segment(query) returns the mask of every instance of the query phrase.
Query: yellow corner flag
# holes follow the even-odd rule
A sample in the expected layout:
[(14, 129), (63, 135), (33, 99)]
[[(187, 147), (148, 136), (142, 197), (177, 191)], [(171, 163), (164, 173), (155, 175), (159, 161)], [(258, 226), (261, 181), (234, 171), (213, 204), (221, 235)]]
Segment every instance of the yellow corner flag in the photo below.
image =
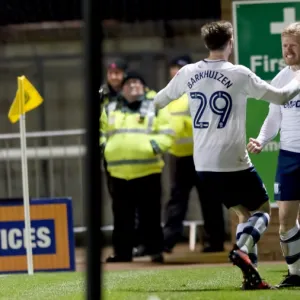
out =
[(20, 76), (22, 77), (18, 77), (18, 89), (15, 97), (9, 111), (8, 116), (8, 117), (11, 122), (11, 123), (15, 123), (19, 120), (21, 115), (29, 111), (34, 109), (40, 105), (43, 101), (43, 99), (39, 93), (36, 89), (25, 76)]

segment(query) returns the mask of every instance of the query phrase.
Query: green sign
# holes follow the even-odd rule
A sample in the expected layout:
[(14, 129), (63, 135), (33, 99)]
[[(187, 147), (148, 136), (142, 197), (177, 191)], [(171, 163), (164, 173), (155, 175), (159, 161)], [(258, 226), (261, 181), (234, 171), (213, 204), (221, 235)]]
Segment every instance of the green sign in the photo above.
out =
[[(233, 18), (235, 41), (235, 63), (246, 66), (263, 79), (270, 82), (285, 66), (281, 50), (281, 31), (289, 24), (300, 20), (300, 0), (281, 1), (277, 0), (267, 1), (261, 0), (259, 1), (239, 1), (233, 2)], [(273, 188), (276, 171), (279, 146), (279, 139), (277, 137), (265, 147), (264, 151), (258, 155), (250, 155), (251, 159), (262, 178), (265, 184), (272, 202), (274, 202), (274, 197)], [(257, 136), (268, 112), (268, 103), (262, 101), (260, 102), (253, 100), (248, 101), (247, 110), (247, 138)]]

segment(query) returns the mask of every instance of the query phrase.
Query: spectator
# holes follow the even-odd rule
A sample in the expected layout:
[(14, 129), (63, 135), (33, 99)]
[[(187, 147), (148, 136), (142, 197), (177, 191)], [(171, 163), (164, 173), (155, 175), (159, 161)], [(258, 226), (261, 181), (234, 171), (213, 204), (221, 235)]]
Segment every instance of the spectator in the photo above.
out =
[(113, 216), (114, 220), (113, 241), (114, 255), (107, 258), (106, 262), (128, 262), (132, 261), (135, 227), (135, 213), (138, 212), (140, 227), (143, 232), (145, 245), (154, 262), (163, 262), (163, 237), (161, 225), (161, 175), (164, 164), (161, 156), (170, 147), (173, 138), (167, 110), (155, 111), (152, 101), (148, 101), (145, 96), (145, 80), (135, 72), (127, 72), (122, 84), (122, 92), (119, 97), (104, 108), (101, 117), (101, 137), (100, 142), (104, 150), (104, 156), (107, 163), (107, 169), (111, 177)]
[(99, 91), (101, 104), (106, 105), (110, 102), (116, 100), (122, 87), (122, 81), (125, 75), (125, 73), (128, 67), (128, 65), (126, 61), (120, 58), (118, 58), (109, 64), (107, 68), (106, 81), (106, 82), (102, 84)]
[[(122, 82), (124, 78), (128, 65), (126, 61), (120, 58), (119, 58), (107, 65), (106, 81), (101, 86), (99, 91), (100, 97), (100, 109), (105, 106), (107, 106), (109, 103), (117, 100), (122, 87)], [(109, 172), (107, 170), (107, 163), (105, 159), (103, 161), (103, 166), (105, 171), (107, 188), (111, 197), (111, 180)]]

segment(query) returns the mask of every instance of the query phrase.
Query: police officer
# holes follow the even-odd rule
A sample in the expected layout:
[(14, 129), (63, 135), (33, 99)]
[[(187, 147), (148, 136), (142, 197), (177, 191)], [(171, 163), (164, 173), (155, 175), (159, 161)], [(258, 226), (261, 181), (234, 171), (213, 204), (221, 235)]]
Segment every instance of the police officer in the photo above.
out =
[(128, 262), (132, 260), (132, 253), (134, 241), (135, 213), (138, 211), (140, 226), (148, 252), (154, 262), (163, 262), (162, 252), (163, 248), (163, 237), (161, 225), (161, 175), (164, 163), (161, 155), (169, 149), (173, 139), (173, 133), (169, 120), (169, 115), (167, 109), (156, 111), (152, 102), (145, 98), (145, 81), (137, 72), (127, 72), (123, 81), (122, 93), (118, 99), (108, 104), (104, 109), (101, 116), (101, 143), (104, 149), (104, 155), (107, 162), (107, 169), (111, 176), (112, 192), (112, 203), (114, 222), (112, 241), (115, 254), (107, 258), (106, 262)]
[[(125, 75), (128, 68), (128, 62), (121, 58), (117, 58), (109, 64), (107, 68), (106, 81), (105, 83), (101, 85), (99, 92), (100, 96), (100, 101), (103, 105), (107, 105), (110, 102), (116, 100), (122, 88), (122, 81)], [(152, 100), (156, 94), (156, 92), (145, 85), (144, 91), (147, 99)]]
[[(199, 194), (200, 187), (198, 183), (198, 178), (195, 171), (193, 156), (193, 143), (192, 122), (189, 111), (187, 94), (174, 101), (167, 106), (171, 115), (172, 126), (175, 132), (175, 139), (169, 151), (170, 155), (171, 189), (171, 196), (166, 205), (165, 212), (165, 224), (163, 229), (164, 235), (164, 251), (170, 253), (180, 238), (183, 230), (183, 223), (188, 207), (189, 196), (192, 189), (195, 186)], [(225, 239), (223, 210), (221, 202), (209, 203), (204, 203), (200, 201), (204, 222), (204, 227), (207, 237), (206, 245), (203, 252), (214, 252), (223, 251), (224, 237)], [(187, 54), (179, 57), (175, 57), (170, 64), (170, 78), (174, 77), (180, 68), (186, 65), (192, 63), (191, 58)]]
[[(104, 83), (101, 86), (99, 90), (101, 107), (108, 105), (111, 101), (117, 101), (122, 88), (122, 82), (126, 73), (128, 69), (128, 62), (121, 58), (117, 58), (108, 64), (107, 68), (106, 79)], [(139, 226), (139, 222), (138, 213), (136, 215), (136, 230), (135, 245), (139, 245), (142, 241), (142, 231)], [(112, 190), (111, 192), (112, 187), (111, 184), (110, 175), (107, 171), (107, 164), (104, 158), (103, 164), (106, 175), (106, 179), (107, 187), (111, 197)], [(157, 92), (145, 85), (144, 89), (145, 97), (152, 101)]]

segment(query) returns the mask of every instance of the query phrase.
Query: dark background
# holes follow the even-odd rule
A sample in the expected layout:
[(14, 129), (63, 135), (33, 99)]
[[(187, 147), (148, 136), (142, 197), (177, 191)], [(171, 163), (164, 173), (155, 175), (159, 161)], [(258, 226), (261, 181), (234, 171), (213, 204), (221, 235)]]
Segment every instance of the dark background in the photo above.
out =
[[(187, 19), (191, 20), (200, 19), (219, 19), (221, 15), (221, 8), (220, 0), (201, 0), (177, 1), (182, 4), (180, 6), (173, 0), (160, 1), (158, 0), (110, 0), (108, 1), (98, 0), (106, 4), (98, 15), (103, 14), (103, 19), (113, 19), (118, 21), (127, 22), (145, 21), (150, 20), (154, 21), (161, 20), (182, 20)], [(78, 0), (0, 0), (0, 25), (30, 23), (50, 21), (82, 20), (82, 1)]]

